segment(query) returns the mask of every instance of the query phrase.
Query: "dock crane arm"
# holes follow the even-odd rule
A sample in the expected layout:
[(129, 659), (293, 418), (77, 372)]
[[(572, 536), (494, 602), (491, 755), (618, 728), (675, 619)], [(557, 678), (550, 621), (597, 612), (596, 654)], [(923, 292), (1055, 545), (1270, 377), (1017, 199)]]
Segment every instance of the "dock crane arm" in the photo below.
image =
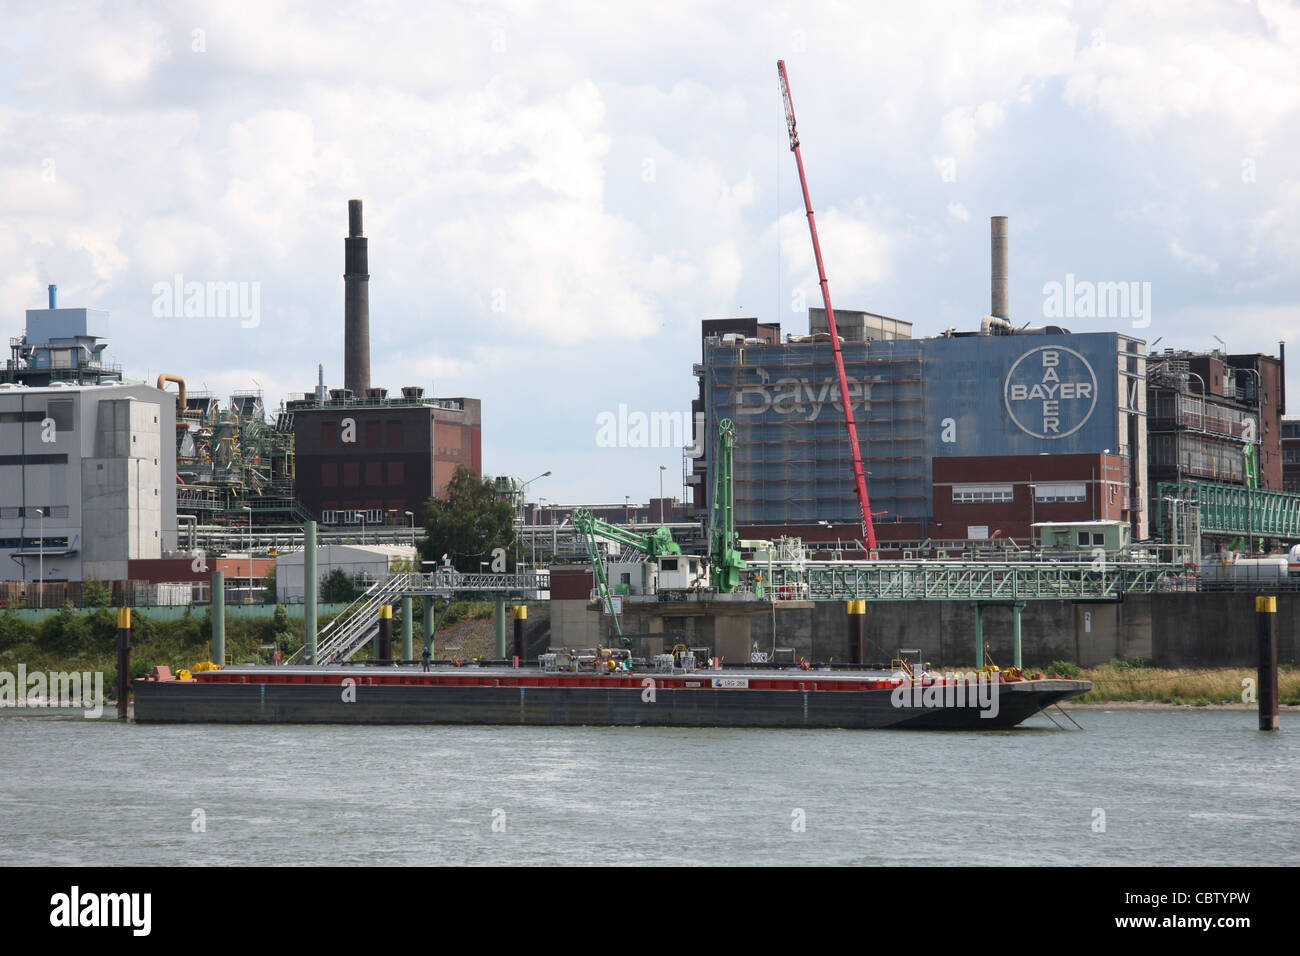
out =
[(650, 557), (682, 554), (681, 550), (668, 528), (661, 527), (648, 534), (633, 532), (595, 517), (588, 509), (580, 508), (573, 513), (574, 528), (581, 534), (595, 576), (599, 598), (603, 607), (613, 618), (616, 632), (626, 647), (632, 642), (622, 634), (619, 616), (613, 613), (612, 598), (604, 559), (598, 548), (598, 539), (602, 538), (641, 550)]
[(747, 566), (736, 546), (734, 511), (733, 455), (735, 432), (734, 422), (729, 418), (719, 422), (713, 462), (714, 481), (710, 527), (710, 557), (713, 589), (720, 593), (732, 593), (740, 583), (741, 573)]
[(850, 400), (843, 358), (821, 253), (810, 196), (803, 164), (785, 64), (782, 59), (777, 66), (791, 149), (795, 156), (804, 200), (837, 373), (842, 406), (844, 411), (852, 459), (853, 474), (861, 515), (861, 524), (864, 542), (870, 556), (874, 556), (877, 548), (865, 478), (865, 473)]

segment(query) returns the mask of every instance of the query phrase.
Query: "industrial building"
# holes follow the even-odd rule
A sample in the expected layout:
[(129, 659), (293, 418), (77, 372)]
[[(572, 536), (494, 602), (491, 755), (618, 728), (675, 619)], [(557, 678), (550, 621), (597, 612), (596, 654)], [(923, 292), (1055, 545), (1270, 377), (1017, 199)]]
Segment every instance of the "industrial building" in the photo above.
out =
[(24, 334), (10, 339), (11, 356), (6, 363), (4, 381), (32, 386), (46, 386), (56, 382), (83, 385), (105, 384), (122, 381), (121, 367), (104, 361), (107, 342), (99, 341), (107, 335), (109, 317), (107, 311), (84, 308), (59, 308), (57, 304), (57, 285), (48, 285), (48, 309), (26, 309)]
[[(317, 572), (321, 581), (339, 569), (353, 580), (373, 581), (386, 579), (393, 571), (403, 568), (410, 570), (418, 569), (418, 551), (413, 545), (326, 545), (317, 548)], [(277, 594), (281, 603), (301, 603), (304, 599), (304, 552), (300, 550), (279, 554), (275, 559)]]
[(33, 581), (125, 580), (130, 561), (160, 557), (176, 545), (174, 397), (151, 386), (122, 384), (76, 385), (57, 381), (41, 388), (9, 383), (0, 385), (0, 565), (0, 579)]
[(1153, 515), (1158, 511), (1155, 500), (1161, 483), (1196, 480), (1245, 485), (1262, 489), (1283, 490), (1283, 422), (1285, 407), (1284, 350), (1276, 357), (1261, 355), (1227, 355), (1220, 352), (1197, 353), (1169, 349), (1149, 357), (1147, 383), (1149, 412), (1147, 422), (1150, 450), (1149, 473)]
[(1292, 493), (1300, 493), (1300, 419), (1284, 419), (1281, 424), (1281, 448), (1283, 481), (1282, 490)]
[(258, 525), (295, 524), (308, 517), (296, 499), (294, 439), (283, 411), (269, 422), (260, 391), (237, 391), (231, 396), (228, 407), (222, 410), (218, 398), (208, 392), (187, 391), (185, 381), (177, 376), (159, 376), (159, 388), (169, 381), (178, 384), (177, 406), (180, 411), (176, 433), (178, 511), (198, 524), (234, 527), (255, 521)]
[[(1006, 317), (1006, 219), (994, 219), (992, 313), (981, 320), (978, 332), (950, 329), (935, 338), (911, 338), (911, 323), (866, 312), (837, 312), (837, 325), (877, 536), (885, 543), (1001, 536), (1027, 539), (1034, 520), (1105, 517), (1130, 522), (1135, 540), (1148, 536), (1145, 358), (1143, 341), (1117, 332), (1073, 333), (1061, 327), (1017, 328)], [(743, 538), (792, 534), (814, 541), (857, 537), (860, 520), (832, 347), (822, 310), (810, 310), (808, 333), (780, 336), (780, 326), (751, 319), (705, 320), (702, 329), (702, 361), (697, 365), (696, 442), (703, 447), (690, 478), (697, 506), (708, 507), (715, 427), (725, 417), (735, 421), (734, 488), (737, 521)]]
[[(1280, 491), (1284, 486), (1285, 351), (1274, 356), (1167, 350), (1148, 356), (1144, 341), (1119, 332), (1073, 332), (1063, 327), (1015, 325), (1008, 318), (1005, 217), (992, 221), (993, 283), (990, 315), (969, 331), (950, 329), (935, 337), (912, 339), (910, 323), (869, 312), (836, 312), (837, 326), (877, 536), (885, 547), (936, 541), (1033, 540), (1032, 525), (1048, 522), (1124, 522), (1134, 542), (1169, 534), (1159, 526), (1161, 484), (1203, 480)], [(834, 357), (824, 309), (812, 309), (807, 334), (781, 335), (780, 325), (751, 318), (706, 320), (702, 324), (702, 357), (693, 370), (700, 384), (694, 410), (698, 453), (689, 476), (696, 516), (707, 516), (715, 427), (725, 417), (735, 421), (734, 496), (742, 537), (769, 538), (788, 533), (815, 542), (859, 537), (860, 519)], [(1291, 486), (1300, 488), (1300, 427), (1295, 426)]]
[[(955, 505), (1002, 504), (1006, 489), (990, 489), (991, 500), (969, 485), (1035, 482), (1032, 459), (1042, 455), (1063, 456), (1078, 469), (1061, 475), (1054, 467), (1051, 480), (1094, 486), (1103, 456), (1119, 474), (1106, 489), (1140, 538), (1146, 536), (1143, 359), (1142, 342), (1117, 333), (1069, 333), (1063, 330), (1039, 330), (1034, 334), (948, 335), (934, 338), (844, 342), (842, 349), (878, 535), (885, 541), (966, 536), (966, 527), (994, 524), (999, 519), (972, 509), (941, 532), (931, 525)], [(822, 540), (834, 526), (857, 527), (859, 518), (831, 344), (791, 335), (782, 345), (732, 334), (707, 338), (700, 367), (706, 437), (726, 417), (737, 423), (734, 466), (737, 518), (745, 536), (762, 537), (782, 532)], [(713, 449), (706, 438), (695, 483), (706, 502)], [(943, 459), (993, 459), (963, 474), (936, 463)]]
[(287, 402), (282, 426), (294, 435), (296, 495), (304, 510), (323, 525), (423, 523), (426, 500), (443, 493), (458, 467), (464, 466), (481, 475), (481, 401), (474, 398), (426, 398), (422, 386), (405, 386), (391, 399), (386, 388), (370, 386), (368, 239), (363, 234), (362, 201), (349, 200), (349, 233), (345, 240), (345, 388), (327, 389), (320, 369), (315, 390)]

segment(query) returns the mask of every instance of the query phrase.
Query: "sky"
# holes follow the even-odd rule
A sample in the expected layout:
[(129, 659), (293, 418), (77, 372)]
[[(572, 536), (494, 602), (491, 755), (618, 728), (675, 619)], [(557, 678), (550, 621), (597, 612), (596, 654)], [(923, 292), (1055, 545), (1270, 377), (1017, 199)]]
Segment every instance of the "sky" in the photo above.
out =
[[(372, 384), (483, 400), (483, 472), (533, 478), (528, 497), (568, 503), (638, 501), (681, 492), (680, 448), (614, 446), (599, 422), (643, 411), (689, 417), (701, 319), (751, 315), (801, 334), (820, 294), (777, 82), (776, 60), (785, 59), (834, 305), (911, 320), (917, 336), (976, 327), (989, 307), (989, 216), (1010, 217), (1010, 316), (1017, 325), (1061, 324), (1075, 331), (1121, 331), (1167, 347), (1271, 353), (1300, 335), (1300, 5), (1284, 2), (795, 3), (377, 2), (0, 2), (0, 321), (12, 338), (57, 282), (60, 305), (107, 310), (109, 357), (136, 379), (172, 374), (221, 395), (261, 387), (269, 407), (315, 386), (318, 362), (329, 386), (343, 385), (343, 249), (349, 198), (363, 199), (369, 244)], [(1057, 317), (1051, 288), (1134, 282), (1130, 307)], [(175, 310), (176, 286), (236, 288), (242, 299)], [(1300, 363), (1287, 386), (1300, 397)]]

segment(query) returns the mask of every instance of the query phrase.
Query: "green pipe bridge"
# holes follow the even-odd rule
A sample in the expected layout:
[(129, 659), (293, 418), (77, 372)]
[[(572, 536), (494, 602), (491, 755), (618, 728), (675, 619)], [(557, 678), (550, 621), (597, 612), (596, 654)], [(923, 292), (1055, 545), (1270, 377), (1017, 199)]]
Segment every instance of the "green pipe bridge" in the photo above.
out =
[(1158, 528), (1167, 528), (1172, 509), (1173, 499), (1195, 505), (1198, 511), (1201, 534), (1282, 538), (1300, 542), (1300, 494), (1273, 490), (1249, 489), (1240, 485), (1200, 481), (1162, 482), (1158, 484)]
[(1182, 565), (1151, 562), (1118, 562), (1103, 557), (1094, 561), (1074, 562), (1045, 561), (1010, 563), (974, 562), (882, 562), (860, 563), (828, 562), (765, 566), (751, 563), (746, 584), (763, 588), (767, 597), (777, 600), (843, 601), (956, 600), (1008, 602), (1016, 603), (1033, 600), (1058, 600), (1112, 602), (1122, 600), (1125, 594), (1146, 594), (1161, 591), (1196, 589), (1195, 570)]

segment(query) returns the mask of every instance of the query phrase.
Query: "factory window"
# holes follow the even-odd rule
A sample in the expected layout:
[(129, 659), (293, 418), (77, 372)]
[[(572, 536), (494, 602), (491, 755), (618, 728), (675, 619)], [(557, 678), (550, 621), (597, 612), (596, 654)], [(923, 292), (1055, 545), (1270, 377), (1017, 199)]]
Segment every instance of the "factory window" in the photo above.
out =
[(1088, 547), (1091, 539), (1091, 545), (1096, 546), (1104, 546), (1106, 542), (1104, 533), (1090, 533), (1086, 531), (1079, 531), (1077, 534), (1077, 542), (1080, 547)]
[(338, 467), (337, 463), (332, 462), (322, 463), (321, 470), (321, 483), (323, 487), (337, 487), (338, 483)]
[(1038, 483), (1035, 487), (1035, 503), (1050, 503), (1083, 502), (1087, 500), (1086, 485), (1081, 482), (1077, 483), (1058, 482), (1054, 483)]
[(402, 426), (400, 421), (387, 421), (387, 443), (388, 447), (399, 448), (403, 446), (403, 433)]
[(359, 463), (355, 462), (345, 462), (343, 465), (343, 485), (346, 487), (357, 487), (360, 483), (360, 474)]
[(320, 432), (320, 444), (322, 448), (332, 449), (338, 447), (339, 441), (339, 427), (337, 422), (322, 422)]
[(381, 447), (381, 421), (365, 421), (365, 447), (370, 448), (376, 448)]
[(19, 507), (5, 507), (0, 509), (0, 519), (13, 519), (18, 518), (22, 515)]
[(374, 461), (366, 462), (365, 469), (365, 483), (367, 487), (373, 488), (382, 484), (382, 463)]
[(963, 484), (952, 486), (952, 500), (954, 504), (995, 503), (1009, 503), (1013, 501), (1013, 488), (1011, 484)]
[(391, 461), (387, 463), (387, 484), (390, 486), (401, 486), (404, 482), (404, 463), (400, 461)]
[(73, 424), (73, 401), (69, 399), (54, 399), (47, 402), (47, 414), (54, 422), (57, 430), (62, 431), (72, 430)]
[(321, 524), (336, 524), (338, 520), (338, 516), (336, 511), (328, 510), (330, 511), (322, 511), (320, 517)]

